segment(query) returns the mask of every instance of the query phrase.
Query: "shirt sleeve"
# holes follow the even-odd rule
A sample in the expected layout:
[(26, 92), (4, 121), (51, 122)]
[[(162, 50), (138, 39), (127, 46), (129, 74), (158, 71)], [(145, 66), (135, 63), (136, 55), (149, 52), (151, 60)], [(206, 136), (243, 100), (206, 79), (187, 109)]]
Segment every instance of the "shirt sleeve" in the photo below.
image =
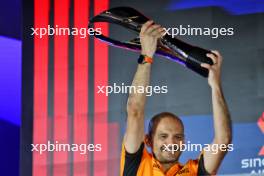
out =
[(136, 176), (137, 174), (138, 169), (141, 162), (142, 156), (143, 155), (144, 143), (142, 143), (138, 151), (137, 152), (132, 154), (127, 152), (125, 149), (124, 144), (122, 147), (121, 165), (122, 169), (121, 167), (121, 176)]

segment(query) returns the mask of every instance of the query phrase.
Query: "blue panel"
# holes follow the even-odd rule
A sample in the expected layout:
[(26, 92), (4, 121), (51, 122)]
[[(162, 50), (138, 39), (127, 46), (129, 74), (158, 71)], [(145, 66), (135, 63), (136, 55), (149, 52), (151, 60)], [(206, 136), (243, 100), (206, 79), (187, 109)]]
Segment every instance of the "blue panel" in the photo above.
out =
[(219, 7), (224, 9), (230, 13), (236, 15), (248, 14), (255, 13), (260, 13), (264, 12), (264, 1), (262, 0), (203, 0), (199, 1), (195, 0), (171, 0), (171, 1), (168, 6), (168, 9), (171, 10), (188, 9), (192, 8), (205, 7), (209, 7), (214, 6)]
[(16, 40), (0, 36), (0, 119), (4, 120), (17, 125), (20, 125), (21, 103), (21, 53), (22, 55), (21, 48), (21, 41)]
[(19, 152), (20, 138), (19, 140), (20, 127), (14, 124), (4, 121), (0, 119), (0, 139), (1, 137), (0, 146), (0, 154), (1, 158), (0, 163), (0, 175), (3, 176), (19, 176)]

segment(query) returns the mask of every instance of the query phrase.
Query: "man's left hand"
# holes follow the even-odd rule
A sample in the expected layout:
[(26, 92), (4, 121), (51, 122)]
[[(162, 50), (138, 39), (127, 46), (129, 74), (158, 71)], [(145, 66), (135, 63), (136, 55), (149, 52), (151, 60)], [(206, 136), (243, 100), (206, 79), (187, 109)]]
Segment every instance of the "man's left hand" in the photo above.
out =
[[(221, 67), (223, 58), (222, 57), (218, 51), (214, 50), (211, 50), (212, 53), (208, 53), (206, 56), (210, 58), (213, 62), (214, 64), (212, 65), (204, 63), (201, 64), (201, 66), (208, 69), (209, 70), (208, 81), (209, 84), (211, 88), (219, 87), (221, 84)], [(213, 53), (215, 54), (212, 54)]]

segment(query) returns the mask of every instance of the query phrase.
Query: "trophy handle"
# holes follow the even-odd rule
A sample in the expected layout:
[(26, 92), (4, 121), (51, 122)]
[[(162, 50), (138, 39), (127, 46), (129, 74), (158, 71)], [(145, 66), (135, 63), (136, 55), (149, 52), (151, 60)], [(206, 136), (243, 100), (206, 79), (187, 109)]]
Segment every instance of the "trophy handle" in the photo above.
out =
[(130, 29), (139, 33), (141, 29), (141, 26), (150, 19), (146, 17), (142, 14), (136, 10), (132, 8), (128, 7), (118, 7), (114, 8), (107, 10), (96, 16), (91, 19), (89, 25), (92, 23), (99, 22), (107, 22), (117, 24)]
[[(165, 57), (178, 63), (192, 70), (202, 76), (208, 77), (208, 70), (200, 66), (201, 63), (207, 63), (213, 66), (213, 61), (205, 55), (208, 53), (212, 53), (210, 51), (196, 46), (193, 46), (169, 35), (165, 35), (159, 40), (156, 52), (159, 55)], [(124, 27), (132, 30), (139, 33), (143, 24), (149, 20), (149, 19), (135, 9), (128, 7), (117, 7), (105, 11), (98, 15), (92, 18), (89, 23), (89, 28), (92, 28), (92, 23), (99, 22), (107, 22), (117, 24)], [(129, 41), (119, 41), (106, 36), (105, 35), (96, 33), (94, 36), (99, 39), (113, 46), (130, 50), (139, 52), (141, 49), (140, 41), (138, 37)]]

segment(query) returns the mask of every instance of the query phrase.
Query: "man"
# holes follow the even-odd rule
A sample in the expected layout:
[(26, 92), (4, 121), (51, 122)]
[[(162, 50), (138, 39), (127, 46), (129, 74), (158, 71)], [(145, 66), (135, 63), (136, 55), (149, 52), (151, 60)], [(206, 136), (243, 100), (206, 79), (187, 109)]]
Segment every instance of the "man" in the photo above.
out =
[[(232, 137), (230, 116), (224, 98), (222, 91), (220, 78), (222, 59), (221, 55), (216, 51), (211, 51), (215, 54), (207, 54), (213, 61), (215, 65), (201, 64), (201, 66), (209, 70), (208, 82), (211, 88), (212, 92), (214, 127), (214, 138), (211, 144), (219, 146), (217, 153), (211, 150), (203, 150), (197, 160), (189, 160), (184, 166), (177, 162), (181, 154), (180, 150), (174, 151), (174, 148), (169, 146), (179, 145), (184, 142), (184, 127), (182, 121), (175, 115), (171, 113), (165, 112), (158, 114), (151, 119), (147, 135), (144, 134), (144, 109), (146, 101), (146, 94), (134, 92), (130, 93), (127, 104), (127, 127), (123, 141), (121, 161), (121, 176), (187, 176), (203, 175), (215, 175), (227, 151), (223, 149), (223, 145), (227, 146), (231, 141)], [(158, 40), (164, 33), (163, 28), (159, 25), (153, 23), (153, 21), (148, 21), (142, 26), (140, 34), (140, 40), (142, 47), (142, 51), (137, 69), (131, 86), (139, 87), (143, 86), (145, 87), (149, 85), (152, 60), (157, 47)], [(148, 153), (145, 145), (149, 146), (153, 152)]]

